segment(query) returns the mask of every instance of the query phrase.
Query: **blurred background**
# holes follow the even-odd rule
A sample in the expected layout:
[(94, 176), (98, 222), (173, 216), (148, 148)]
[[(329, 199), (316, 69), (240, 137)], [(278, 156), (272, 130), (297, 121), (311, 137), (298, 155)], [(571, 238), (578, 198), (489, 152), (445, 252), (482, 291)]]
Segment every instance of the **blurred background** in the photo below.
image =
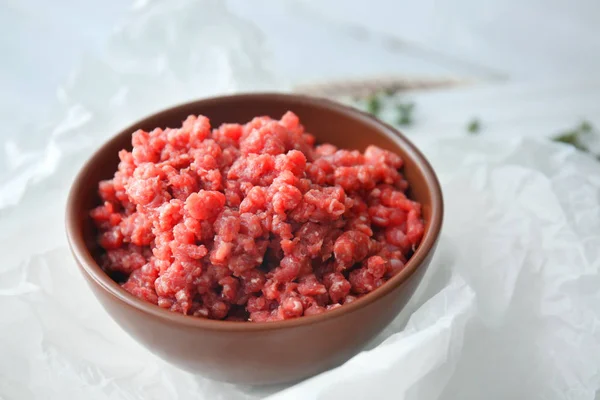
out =
[[(206, 50), (212, 40), (230, 51), (244, 52), (245, 62), (264, 66), (270, 76), (262, 78), (264, 86), (293, 87), (297, 85), (377, 78), (461, 79), (487, 82), (526, 81), (552, 81), (570, 79), (594, 78), (600, 69), (600, 3), (596, 0), (451, 0), (394, 1), (386, 0), (346, 0), (328, 1), (308, 0), (256, 1), (236, 0), (161, 1), (157, 0), (87, 0), (2, 0), (0, 7), (1, 45), (2, 51), (0, 107), (6, 116), (30, 119), (56, 99), (58, 87), (65, 84), (84, 58), (99, 59), (124, 30), (132, 53), (141, 42), (157, 40), (156, 52), (168, 57), (178, 55), (173, 46), (189, 50), (191, 44)], [(200, 67), (197, 73), (223, 75), (219, 71), (233, 56), (217, 49), (208, 53), (211, 66)], [(234, 35), (243, 35), (244, 44), (236, 49)], [(143, 26), (143, 20), (151, 20), (154, 27)], [(190, 66), (195, 65), (184, 59), (179, 61)]]

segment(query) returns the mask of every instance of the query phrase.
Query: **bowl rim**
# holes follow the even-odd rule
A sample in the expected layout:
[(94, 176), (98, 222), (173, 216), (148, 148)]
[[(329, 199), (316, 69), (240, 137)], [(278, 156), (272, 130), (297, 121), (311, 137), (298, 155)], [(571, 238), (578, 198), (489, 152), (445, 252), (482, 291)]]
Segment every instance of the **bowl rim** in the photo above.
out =
[[(152, 113), (121, 130), (98, 148), (82, 166), (72, 183), (67, 200), (65, 217), (66, 233), (70, 249), (80, 270), (89, 276), (93, 282), (125, 306), (133, 308), (170, 323), (214, 331), (243, 332), (251, 332), (294, 328), (332, 320), (357, 311), (387, 295), (410, 278), (423, 264), (430, 252), (435, 248), (442, 226), (444, 210), (441, 186), (431, 165), (419, 149), (398, 130), (368, 113), (328, 99), (304, 95), (269, 92), (253, 92), (204, 98), (197, 100), (183, 103)], [(80, 215), (74, 206), (81, 195), (81, 189), (86, 175), (100, 160), (107, 147), (109, 147), (123, 135), (131, 134), (149, 119), (156, 119), (189, 107), (201, 106), (206, 103), (225, 103), (240, 99), (250, 101), (258, 99), (266, 99), (286, 101), (325, 109), (330, 112), (341, 113), (372, 126), (394, 141), (399, 146), (416, 162), (425, 178), (427, 188), (431, 196), (431, 215), (429, 228), (425, 233), (421, 242), (403, 269), (380, 287), (351, 303), (320, 314), (279, 321), (242, 323), (235, 321), (216, 320), (183, 315), (157, 306), (135, 297), (110, 278), (100, 267), (92, 256), (86, 245), (84, 235), (79, 233), (77, 228)]]

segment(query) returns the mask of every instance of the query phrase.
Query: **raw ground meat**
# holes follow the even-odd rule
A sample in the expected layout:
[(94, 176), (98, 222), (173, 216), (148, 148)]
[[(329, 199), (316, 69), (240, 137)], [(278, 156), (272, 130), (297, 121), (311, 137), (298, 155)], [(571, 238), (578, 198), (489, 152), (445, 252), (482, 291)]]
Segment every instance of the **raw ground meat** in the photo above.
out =
[(120, 163), (113, 179), (101, 182), (98, 190), (103, 203), (90, 213), (98, 229), (98, 243), (105, 251), (99, 261), (103, 269), (133, 295), (164, 308), (191, 316), (238, 321), (273, 321), (321, 313), (351, 302), (376, 289), (402, 268), (421, 240), (424, 231), (420, 204), (406, 197), (408, 185), (401, 172), (402, 161), (399, 156), (372, 145), (363, 152), (339, 149), (330, 144), (315, 145), (314, 137), (305, 132), (296, 115), (289, 111), (279, 120), (259, 116), (246, 124), (225, 124), (214, 130), (205, 116), (189, 116), (179, 128), (155, 129), (150, 132), (139, 130), (132, 135), (133, 151), (120, 151)]

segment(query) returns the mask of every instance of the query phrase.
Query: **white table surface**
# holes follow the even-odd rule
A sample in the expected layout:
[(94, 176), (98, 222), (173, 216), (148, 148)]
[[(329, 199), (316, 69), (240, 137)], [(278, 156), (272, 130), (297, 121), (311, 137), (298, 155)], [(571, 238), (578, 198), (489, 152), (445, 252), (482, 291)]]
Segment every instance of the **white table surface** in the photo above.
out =
[[(391, 1), (387, 0), (338, 0), (334, 1), (304, 0), (267, 1), (226, 0), (229, 10), (242, 18), (252, 21), (262, 34), (266, 48), (272, 56), (276, 72), (290, 83), (304, 83), (337, 79), (374, 77), (383, 75), (468, 77), (479, 79), (542, 80), (593, 77), (600, 68), (600, 26), (597, 22), (600, 15), (600, 2), (593, 0), (564, 1), (556, 0), (501, 0), (494, 1), (456, 0)], [(0, 109), (5, 120), (22, 122), (34, 118), (54, 100), (57, 88), (83, 56), (99, 54), (114, 29), (134, 10), (159, 1), (88, 0), (84, 2), (75, 0), (5, 0), (0, 3), (0, 49), (3, 55), (0, 67)], [(211, 0), (203, 0), (208, 6)]]

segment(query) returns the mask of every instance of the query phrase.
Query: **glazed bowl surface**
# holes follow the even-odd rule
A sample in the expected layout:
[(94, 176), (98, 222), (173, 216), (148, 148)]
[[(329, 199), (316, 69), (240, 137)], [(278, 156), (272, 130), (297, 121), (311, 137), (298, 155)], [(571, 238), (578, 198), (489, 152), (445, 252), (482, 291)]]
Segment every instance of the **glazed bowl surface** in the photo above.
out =
[[(76, 177), (69, 195), (66, 214), (66, 230), (70, 246), (78, 267), (95, 295), (110, 315), (124, 330), (158, 356), (181, 368), (213, 379), (240, 384), (274, 384), (302, 379), (339, 365), (354, 355), (387, 326), (402, 309), (414, 292), (432, 259), (441, 229), (443, 216), (443, 202), (441, 189), (433, 169), (418, 149), (401, 132), (363, 112), (328, 100), (297, 95), (266, 93), (258, 93), (209, 98), (177, 106), (154, 114), (122, 130), (93, 154)], [(121, 149), (131, 150), (131, 134), (138, 129), (151, 130), (157, 127), (177, 127), (190, 114), (203, 114), (209, 118), (213, 127), (232, 122), (244, 123), (261, 114), (279, 119), (288, 109), (298, 115), (302, 124), (321, 143), (331, 143), (341, 148), (363, 150), (370, 144), (398, 153), (404, 160), (403, 173), (410, 185), (409, 196), (421, 203), (425, 229), (422, 241), (404, 268), (379, 288), (349, 304), (321, 314), (274, 322), (252, 323), (212, 320), (178, 314), (136, 298), (109, 277), (96, 262), (94, 256), (98, 251), (95, 229), (88, 212), (101, 202), (97, 192), (99, 181), (112, 178), (119, 162), (118, 153)]]

